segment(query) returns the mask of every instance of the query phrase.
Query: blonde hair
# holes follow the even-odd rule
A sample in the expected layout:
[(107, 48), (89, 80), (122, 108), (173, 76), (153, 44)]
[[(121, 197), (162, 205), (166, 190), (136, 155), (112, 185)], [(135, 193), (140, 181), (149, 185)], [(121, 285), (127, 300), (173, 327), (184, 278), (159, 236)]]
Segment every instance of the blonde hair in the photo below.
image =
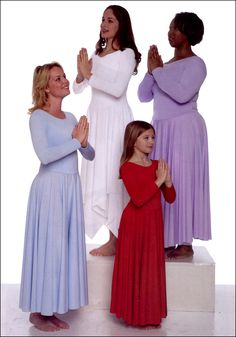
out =
[(136, 120), (137, 121), (133, 121), (128, 124), (127, 125), (125, 130), (124, 139), (123, 152), (120, 161), (120, 166), (129, 160), (132, 156), (134, 152), (134, 146), (137, 139), (142, 133), (150, 129), (154, 130), (154, 136), (155, 134), (155, 130), (152, 125), (144, 121)]
[(49, 74), (50, 70), (54, 67), (58, 67), (62, 69), (63, 69), (61, 65), (57, 62), (53, 62), (51, 63), (45, 64), (41, 66), (37, 66), (34, 71), (33, 77), (32, 96), (32, 101), (33, 107), (28, 109), (29, 113), (33, 113), (36, 109), (43, 108), (48, 101), (48, 95), (46, 91), (49, 79)]

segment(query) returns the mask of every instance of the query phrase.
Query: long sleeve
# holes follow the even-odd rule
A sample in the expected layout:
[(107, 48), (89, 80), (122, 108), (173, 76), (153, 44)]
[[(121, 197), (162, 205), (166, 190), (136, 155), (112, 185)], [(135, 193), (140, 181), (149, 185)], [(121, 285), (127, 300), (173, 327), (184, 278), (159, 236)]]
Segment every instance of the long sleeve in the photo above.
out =
[(76, 139), (69, 139), (59, 145), (49, 146), (48, 142), (47, 125), (40, 115), (33, 113), (30, 118), (29, 125), (30, 123), (30, 129), (33, 146), (36, 153), (41, 163), (45, 165), (55, 161), (64, 157), (80, 148), (81, 146), (80, 142)]
[(86, 159), (92, 161), (95, 157), (95, 151), (93, 147), (88, 143), (87, 147), (86, 148), (82, 147), (79, 148), (79, 150), (82, 156)]
[(138, 97), (141, 102), (148, 102), (152, 100), (153, 98), (153, 86), (155, 82), (153, 77), (151, 74), (147, 73), (146, 73), (142, 81), (139, 85), (138, 90)]
[(123, 181), (129, 195), (132, 201), (137, 207), (141, 207), (142, 206), (152, 199), (152, 198), (159, 190), (158, 186), (156, 185), (154, 181), (151, 181), (147, 180), (147, 182), (144, 186), (137, 181), (137, 177), (131, 169), (125, 165), (121, 167), (121, 177)]
[(161, 190), (165, 199), (168, 203), (173, 203), (175, 201), (176, 197), (176, 193), (173, 183), (171, 187), (167, 187), (164, 183), (163, 185), (162, 183)]
[(78, 94), (84, 91), (85, 88), (88, 87), (88, 80), (86, 79), (85, 78), (82, 82), (78, 83), (77, 83), (75, 79), (73, 82), (73, 92), (76, 94)]
[[(104, 92), (117, 98), (119, 98), (126, 90), (134, 70), (136, 61), (135, 62), (134, 50), (128, 48), (123, 51), (119, 51), (112, 53), (115, 55), (105, 55), (103, 62), (99, 61), (99, 66), (92, 69), (92, 75), (89, 80), (88, 83), (91, 87)], [(106, 57), (112, 57), (112, 63), (105, 62), (105, 56)]]
[(206, 67), (204, 61), (197, 57), (189, 62), (183, 63), (182, 73), (177, 74), (167, 67), (161, 67), (155, 68), (152, 72), (154, 78), (159, 88), (174, 100), (179, 103), (182, 104), (187, 102), (197, 94), (206, 76)]

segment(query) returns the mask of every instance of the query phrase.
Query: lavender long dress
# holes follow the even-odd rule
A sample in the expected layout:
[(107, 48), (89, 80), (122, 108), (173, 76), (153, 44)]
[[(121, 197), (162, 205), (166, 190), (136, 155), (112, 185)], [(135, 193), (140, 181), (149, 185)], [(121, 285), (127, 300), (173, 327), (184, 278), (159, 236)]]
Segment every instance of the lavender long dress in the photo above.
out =
[(141, 102), (154, 101), (154, 111), (152, 123), (156, 131), (156, 144), (151, 155), (152, 159), (162, 159), (166, 160), (170, 167), (173, 181), (176, 189), (176, 199), (175, 203), (171, 205), (162, 200), (165, 230), (165, 247), (186, 243), (191, 244), (193, 239), (207, 240), (211, 239), (211, 231), (208, 154), (208, 143), (206, 126), (203, 118), (198, 111), (197, 106), (197, 101), (200, 88), (206, 77), (206, 67), (204, 61), (195, 55), (172, 63), (166, 64), (153, 70), (152, 74), (146, 73), (143, 80), (140, 84), (138, 90), (138, 96)]

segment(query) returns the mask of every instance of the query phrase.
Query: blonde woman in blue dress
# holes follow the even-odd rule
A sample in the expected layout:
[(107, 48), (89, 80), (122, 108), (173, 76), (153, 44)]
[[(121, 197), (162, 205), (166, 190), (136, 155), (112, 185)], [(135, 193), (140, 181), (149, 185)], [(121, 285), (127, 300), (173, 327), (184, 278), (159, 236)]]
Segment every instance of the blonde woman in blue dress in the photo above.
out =
[(77, 309), (88, 303), (87, 268), (83, 209), (80, 177), (78, 171), (78, 150), (86, 160), (93, 160), (95, 154), (93, 149), (88, 142), (89, 125), (86, 116), (82, 116), (78, 122), (72, 113), (63, 111), (61, 106), (63, 98), (70, 94), (69, 83), (60, 64), (54, 62), (35, 67), (33, 83), (33, 107), (28, 111), (31, 113), (29, 123), (32, 141), (35, 152), (40, 161), (39, 171), (32, 183), (29, 196), (25, 233), (24, 251), (19, 305), (22, 310), (30, 313), (29, 320), (37, 329), (50, 332), (70, 328), (67, 323), (58, 318), (55, 314), (63, 314), (73, 309)]
[(107, 256), (115, 254), (116, 242), (121, 214), (128, 201), (128, 196), (123, 184), (118, 178), (119, 174), (119, 162), (122, 151), (124, 133), (126, 125), (133, 120), (133, 115), (126, 96), (128, 86), (132, 75), (137, 73), (137, 68), (141, 58), (135, 43), (129, 14), (125, 8), (117, 5), (113, 5), (106, 8), (103, 14), (100, 32), (100, 37), (96, 45), (96, 50), (89, 60), (86, 48), (81, 49), (77, 58), (77, 76), (73, 86), (75, 94), (81, 93), (87, 86), (91, 87), (92, 96), (87, 115), (90, 125), (89, 141), (96, 151), (96, 159), (92, 162), (82, 161), (81, 174), (84, 205), (86, 234), (92, 239), (102, 225), (106, 225), (110, 236), (108, 242), (90, 252), (93, 255)]

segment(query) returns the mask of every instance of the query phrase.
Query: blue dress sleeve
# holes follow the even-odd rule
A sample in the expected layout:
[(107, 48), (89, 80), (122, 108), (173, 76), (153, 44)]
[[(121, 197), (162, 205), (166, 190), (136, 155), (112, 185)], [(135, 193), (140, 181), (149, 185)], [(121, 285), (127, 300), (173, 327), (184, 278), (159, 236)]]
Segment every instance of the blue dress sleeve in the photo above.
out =
[(48, 145), (47, 129), (47, 125), (45, 121), (40, 114), (33, 113), (30, 118), (29, 123), (32, 141), (34, 149), (41, 163), (45, 165), (55, 161), (64, 157), (82, 147), (78, 140), (73, 138), (69, 139), (65, 142), (59, 145), (53, 146)]
[(88, 143), (87, 147), (83, 148), (85, 147), (80, 147), (79, 150), (82, 156), (86, 159), (92, 161), (95, 157), (95, 151), (93, 147)]

